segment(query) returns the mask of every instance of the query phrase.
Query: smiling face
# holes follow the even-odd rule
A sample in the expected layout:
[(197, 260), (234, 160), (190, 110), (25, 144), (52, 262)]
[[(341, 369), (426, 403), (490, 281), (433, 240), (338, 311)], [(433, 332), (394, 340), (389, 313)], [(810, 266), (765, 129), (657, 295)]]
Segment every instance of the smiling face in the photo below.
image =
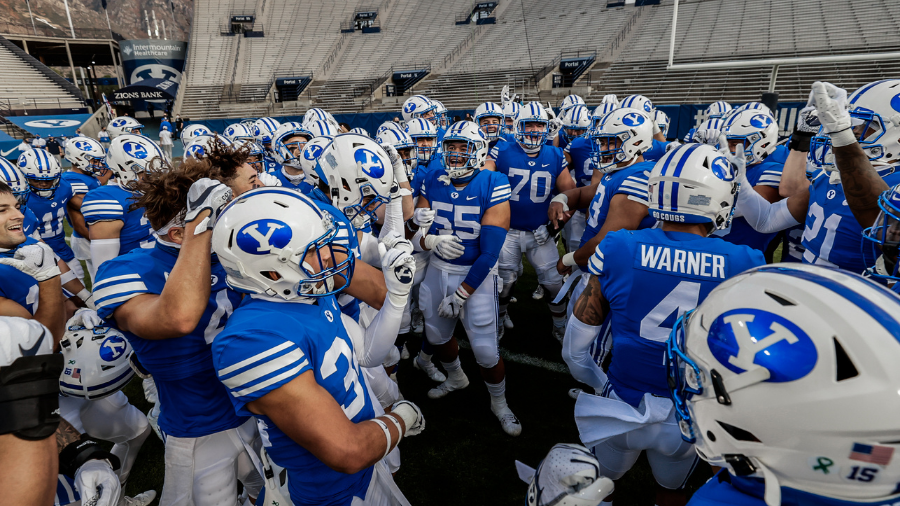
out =
[(24, 216), (20, 210), (19, 204), (13, 193), (0, 193), (0, 248), (11, 249), (23, 243), (26, 238), (23, 228), (23, 224)]

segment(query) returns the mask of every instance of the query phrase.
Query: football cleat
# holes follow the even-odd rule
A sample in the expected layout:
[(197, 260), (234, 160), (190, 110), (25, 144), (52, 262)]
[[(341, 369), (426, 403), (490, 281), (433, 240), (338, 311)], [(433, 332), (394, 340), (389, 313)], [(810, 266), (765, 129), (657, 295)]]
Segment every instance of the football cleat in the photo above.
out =
[(513, 329), (514, 327), (513, 321), (511, 319), (507, 313), (503, 319), (503, 326), (508, 329)]
[[(448, 379), (432, 362), (423, 360), (417, 355), (413, 361), (413, 367), (424, 372), (425, 372), (432, 381), (442, 383)], [(429, 392), (429, 396), (431, 396), (431, 392)], [(465, 384), (468, 384), (467, 379)]]
[(554, 326), (552, 330), (552, 334), (555, 339), (562, 345), (565, 334), (565, 327), (556, 327)]
[(492, 405), (492, 411), (498, 419), (504, 432), (513, 437), (520, 435), (522, 431), (522, 426), (517, 418), (507, 406), (497, 411), (495, 411)]
[(404, 344), (401, 350), (401, 355), (400, 353), (401, 360), (409, 359), (410, 358), (410, 354), (408, 348), (406, 344)]
[(469, 385), (469, 381), (467, 377), (463, 375), (462, 379), (457, 382), (452, 379), (447, 379), (435, 388), (429, 390), (427, 396), (432, 399), (438, 399), (445, 396), (451, 392), (456, 390), (460, 390), (465, 388)]
[(582, 389), (578, 388), (571, 388), (573, 389), (569, 389), (568, 394), (569, 397), (573, 399), (577, 399), (577, 398), (583, 391)]
[(545, 293), (542, 285), (538, 285), (534, 292), (533, 291), (532, 298), (535, 300), (539, 300), (543, 299)]
[(150, 504), (156, 498), (157, 494), (155, 490), (149, 490), (142, 493), (136, 495), (132, 497), (124, 496), (122, 499), (122, 506), (146, 506)]

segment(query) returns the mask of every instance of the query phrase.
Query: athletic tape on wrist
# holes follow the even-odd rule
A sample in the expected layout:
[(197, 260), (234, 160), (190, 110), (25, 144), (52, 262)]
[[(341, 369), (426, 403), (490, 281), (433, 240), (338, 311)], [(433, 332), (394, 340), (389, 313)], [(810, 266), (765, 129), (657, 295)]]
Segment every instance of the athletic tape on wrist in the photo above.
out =
[(397, 419), (393, 414), (385, 414), (384, 416), (393, 422), (397, 429), (399, 435), (397, 443), (398, 445), (404, 435), (404, 431), (400, 423)]
[(392, 438), (390, 434), (389, 430), (387, 426), (384, 422), (377, 418), (371, 420), (379, 425), (383, 431), (386, 438), (387, 444), (386, 449), (382, 458), (384, 458), (390, 451), (392, 447)]

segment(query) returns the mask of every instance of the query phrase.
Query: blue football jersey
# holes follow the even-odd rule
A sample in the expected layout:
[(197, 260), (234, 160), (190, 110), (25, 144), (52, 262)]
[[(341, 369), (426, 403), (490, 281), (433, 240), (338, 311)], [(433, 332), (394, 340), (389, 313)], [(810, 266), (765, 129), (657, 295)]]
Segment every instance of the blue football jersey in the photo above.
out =
[[(803, 254), (804, 263), (836, 267), (859, 274), (863, 273), (866, 267), (861, 254), (861, 246), (862, 228), (850, 210), (840, 181), (832, 184), (827, 173), (823, 173), (813, 180), (809, 188), (809, 205), (802, 237), (802, 243), (806, 250)], [(878, 171), (890, 188), (900, 182), (900, 171), (895, 167), (887, 167)]]
[[(734, 217), (729, 229), (716, 231), (713, 235), (724, 238), (725, 240), (734, 244), (746, 245), (758, 250), (765, 252), (771, 241), (778, 233), (763, 234), (753, 229), (744, 217)], [(764, 162), (748, 166), (746, 176), (751, 186), (769, 186), (777, 189), (780, 184), (781, 175), (783, 170), (783, 162), (779, 162), (779, 157), (769, 156)]]
[(464, 189), (458, 189), (452, 184), (448, 185), (437, 179), (446, 173), (445, 169), (429, 172), (420, 189), (421, 196), (429, 200), (431, 209), (436, 211), (434, 222), (428, 232), (430, 234), (453, 234), (460, 238), (465, 251), (461, 257), (453, 260), (443, 259), (435, 250), (434, 255), (444, 261), (457, 265), (471, 266), (481, 254), (480, 243), (481, 218), (488, 209), (508, 200), (511, 194), (509, 181), (507, 176), (498, 172), (480, 170)]
[(58, 478), (53, 506), (65, 506), (71, 504), (76, 504), (81, 505), (81, 498), (77, 488), (74, 483), (74, 479), (59, 473)]
[[(6, 298), (17, 303), (34, 315), (38, 309), (39, 295), (39, 289), (38, 282), (32, 277), (11, 266), (0, 264), (0, 297)], [(12, 258), (18, 248), (23, 246), (37, 243), (38, 239), (28, 236), (24, 242), (15, 248), (0, 253), (0, 257)]]
[(27, 237), (32, 237), (36, 238), (40, 237), (40, 229), (41, 224), (35, 215), (33, 211), (26, 206), (19, 209), (24, 214), (23, 225), (23, 231)]
[(155, 243), (153, 236), (153, 231), (149, 221), (145, 216), (142, 208), (131, 210), (135, 198), (135, 194), (115, 184), (109, 184), (89, 191), (83, 199), (81, 211), (88, 226), (103, 221), (122, 220), (124, 224), (120, 232), (120, 242), (119, 255), (124, 254), (138, 248), (152, 248)]
[[(230, 393), (235, 412), (243, 416), (252, 416), (246, 405), (281, 387), (307, 371), (313, 372), (316, 383), (331, 395), (352, 422), (357, 423), (375, 418), (374, 405), (360, 372), (353, 344), (343, 324), (337, 304), (333, 297), (318, 298), (315, 303), (275, 302), (249, 296), (234, 313), (212, 345), (215, 365), (219, 377)], [(350, 504), (354, 496), (364, 497), (372, 475), (372, 467), (353, 474), (345, 474), (331, 469), (280, 429), (265, 415), (254, 415), (258, 419), (266, 450), (275, 463), (288, 470), (290, 496), (295, 504)]]
[(515, 230), (532, 231), (548, 222), (548, 211), (552, 197), (556, 194), (556, 179), (568, 166), (562, 150), (552, 146), (544, 145), (536, 157), (529, 157), (518, 143), (500, 143), (490, 152), (498, 171), (508, 177), (511, 193), (509, 198), (511, 215), (510, 228)]
[[(194, 331), (183, 337), (160, 340), (144, 339), (122, 330), (143, 366), (152, 374), (159, 393), (160, 407), (159, 427), (167, 434), (179, 437), (199, 437), (237, 427), (246, 422), (246, 417), (236, 415), (227, 392), (217, 377), (214, 369), (210, 344), (222, 329), (234, 309), (240, 302), (242, 296), (227, 287), (225, 270), (217, 261), (212, 264), (212, 285), (209, 303)], [(177, 260), (178, 250), (158, 243), (155, 248), (136, 250), (103, 263), (98, 270), (93, 291), (99, 315), (114, 324), (114, 310), (134, 297), (143, 294), (160, 294)]]
[(591, 160), (591, 148), (590, 141), (583, 137), (578, 137), (566, 146), (564, 151), (569, 154), (571, 159), (570, 170), (577, 187), (590, 186), (594, 170), (593, 164)]
[(645, 393), (669, 397), (665, 362), (666, 344), (677, 317), (686, 311), (696, 308), (719, 283), (750, 268), (766, 264), (763, 254), (748, 247), (730, 244), (717, 238), (708, 238), (681, 232), (665, 232), (661, 229), (646, 229), (637, 231), (623, 230), (610, 232), (599, 245), (589, 264), (591, 273), (598, 276), (604, 298), (609, 301), (614, 353), (608, 373), (610, 385), (621, 398), (636, 407)]
[(272, 174), (276, 174), (280, 172), (283, 166), (273, 158), (267, 155), (264, 155), (263, 160), (266, 172)]
[(302, 175), (297, 183), (292, 182), (286, 173), (284, 168), (282, 165), (280, 169), (272, 173), (282, 184), (282, 187), (295, 189), (298, 190), (305, 195), (309, 194), (312, 190), (313, 186), (306, 182)]
[(644, 152), (643, 155), (644, 161), (649, 162), (656, 162), (665, 155), (667, 146), (668, 146), (669, 142), (660, 141), (656, 139), (653, 139), (651, 148)]
[[(654, 164), (650, 162), (643, 162), (605, 174), (602, 179), (589, 206), (586, 226), (579, 247), (583, 246), (598, 234), (604, 223), (608, 214), (611, 200), (617, 194), (624, 194), (630, 199), (649, 206), (648, 185), (649, 172), (653, 169)], [(655, 220), (648, 215), (641, 223), (639, 228), (647, 228), (654, 225)]]
[[(85, 195), (91, 190), (100, 186), (101, 186), (100, 182), (92, 176), (85, 174), (77, 173), (73, 171), (67, 171), (61, 175), (61, 180), (67, 183), (71, 186), (73, 196), (81, 195)], [(73, 237), (81, 237), (79, 233), (73, 229), (72, 234)], [(65, 214), (67, 219), (71, 224), (71, 219), (69, 218), (68, 207)]]
[[(765, 484), (763, 480), (758, 478), (733, 476), (723, 469), (693, 494), (687, 506), (765, 506)], [(781, 487), (781, 506), (894, 506), (900, 502), (900, 495), (894, 494), (874, 500), (849, 501), (821, 496), (786, 487)], [(847, 479), (856, 474), (861, 466), (852, 466), (845, 475)]]
[(806, 250), (802, 243), (802, 237), (804, 229), (804, 225), (800, 224), (785, 230), (782, 241), (782, 262), (794, 262), (798, 263), (802, 262), (803, 255)]
[(66, 262), (74, 259), (74, 254), (66, 241), (64, 226), (67, 202), (72, 196), (72, 186), (61, 180), (59, 185), (52, 198), (46, 198), (33, 193), (28, 197), (27, 206), (39, 221), (38, 228), (41, 239), (51, 247), (56, 255)]

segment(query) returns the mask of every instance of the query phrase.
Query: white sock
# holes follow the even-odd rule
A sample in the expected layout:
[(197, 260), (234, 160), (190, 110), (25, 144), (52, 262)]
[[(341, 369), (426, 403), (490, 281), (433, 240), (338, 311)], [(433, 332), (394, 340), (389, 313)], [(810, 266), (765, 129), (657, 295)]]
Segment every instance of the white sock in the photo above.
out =
[(434, 355), (425, 353), (424, 350), (420, 350), (418, 356), (421, 361), (427, 362), (431, 362), (432, 358), (432, 356)]
[(563, 315), (559, 316), (552, 316), (552, 320), (554, 328), (563, 328), (566, 326), (567, 318), (564, 313)]
[(465, 374), (463, 372), (461, 368), (461, 363), (458, 357), (452, 362), (449, 363), (441, 362), (448, 374), (448, 380), (456, 382), (461, 381), (465, 378)]
[(505, 396), (505, 378), (499, 383), (494, 384), (486, 382), (485, 383), (490, 394), (492, 407), (495, 412), (505, 408), (507, 408), (507, 402)]

